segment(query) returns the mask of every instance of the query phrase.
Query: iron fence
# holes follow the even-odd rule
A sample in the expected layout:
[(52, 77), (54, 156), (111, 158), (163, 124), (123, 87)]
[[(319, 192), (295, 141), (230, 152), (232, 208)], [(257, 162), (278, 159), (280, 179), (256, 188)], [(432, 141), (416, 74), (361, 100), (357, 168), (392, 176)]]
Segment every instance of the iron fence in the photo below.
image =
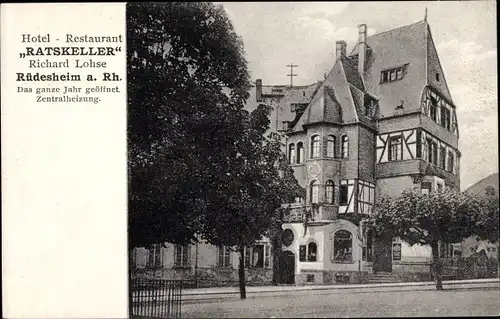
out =
[(147, 278), (136, 278), (131, 280), (131, 295), (130, 302), (131, 318), (135, 319), (152, 318), (180, 318), (181, 314), (182, 290), (183, 282), (179, 280), (149, 279)]

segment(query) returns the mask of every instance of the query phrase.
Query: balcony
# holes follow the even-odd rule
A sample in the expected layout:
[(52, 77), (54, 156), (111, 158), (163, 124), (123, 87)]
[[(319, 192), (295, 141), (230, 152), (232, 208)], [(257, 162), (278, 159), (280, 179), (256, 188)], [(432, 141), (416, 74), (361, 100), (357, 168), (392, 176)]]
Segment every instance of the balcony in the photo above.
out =
[(333, 220), (338, 210), (338, 206), (334, 205), (323, 204), (321, 203), (314, 206), (307, 204), (302, 204), (296, 203), (291, 205), (289, 214), (284, 217), (283, 222), (304, 222), (306, 215), (306, 211), (310, 212), (309, 222), (316, 222), (329, 220)]

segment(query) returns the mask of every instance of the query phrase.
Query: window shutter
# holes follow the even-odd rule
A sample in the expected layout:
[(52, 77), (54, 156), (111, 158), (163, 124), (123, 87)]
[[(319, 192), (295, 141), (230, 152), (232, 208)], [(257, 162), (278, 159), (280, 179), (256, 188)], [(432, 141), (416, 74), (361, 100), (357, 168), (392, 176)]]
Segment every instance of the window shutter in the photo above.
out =
[(270, 268), (270, 248), (272, 248), (268, 245), (264, 245), (264, 268)]
[(250, 247), (245, 247), (244, 254), (244, 259), (245, 267), (251, 268), (251, 258), (252, 252)]
[(232, 250), (227, 247), (226, 250), (227, 258), (227, 262), (226, 266), (230, 267), (231, 265), (232, 267)]
[(174, 266), (178, 266), (180, 265), (180, 261), (178, 249), (178, 245), (175, 245), (174, 248)]
[(189, 246), (187, 245), (184, 246), (183, 245), (181, 249), (182, 253), (182, 266), (186, 266), (189, 265)]
[(217, 252), (218, 250), (217, 259), (217, 266), (222, 266), (223, 256), (223, 251), (222, 246), (217, 246)]

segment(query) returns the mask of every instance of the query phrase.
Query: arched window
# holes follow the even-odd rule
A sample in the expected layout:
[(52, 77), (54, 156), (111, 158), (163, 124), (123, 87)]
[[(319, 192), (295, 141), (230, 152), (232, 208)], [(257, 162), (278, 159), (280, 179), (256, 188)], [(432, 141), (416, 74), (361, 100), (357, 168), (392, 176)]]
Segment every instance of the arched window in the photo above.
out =
[(352, 262), (352, 235), (349, 231), (345, 230), (338, 230), (334, 235), (334, 262)]
[(319, 135), (315, 135), (311, 137), (311, 158), (319, 158), (320, 152), (320, 147), (319, 142), (320, 144), (320, 139)]
[(289, 164), (294, 164), (295, 162), (295, 146), (293, 143), (289, 145), (289, 150), (288, 154)]
[(307, 256), (307, 261), (312, 262), (316, 262), (317, 260), (317, 247), (316, 243), (312, 242), (311, 241), (308, 245), (307, 250), (308, 255)]
[(332, 158), (336, 157), (335, 150), (336, 139), (334, 135), (329, 135), (327, 139), (326, 153), (326, 157), (331, 158)]
[(333, 181), (329, 180), (326, 183), (326, 203), (330, 204), (334, 204), (334, 185)]
[(303, 144), (302, 142), (298, 142), (297, 145), (297, 162), (298, 164), (303, 162), (304, 158), (304, 149)]
[(310, 203), (319, 203), (319, 182), (316, 180), (311, 182), (310, 191)]
[(342, 135), (342, 137), (341, 144), (342, 142), (341, 149), (341, 157), (344, 158), (348, 158), (349, 154), (349, 140), (347, 135)]

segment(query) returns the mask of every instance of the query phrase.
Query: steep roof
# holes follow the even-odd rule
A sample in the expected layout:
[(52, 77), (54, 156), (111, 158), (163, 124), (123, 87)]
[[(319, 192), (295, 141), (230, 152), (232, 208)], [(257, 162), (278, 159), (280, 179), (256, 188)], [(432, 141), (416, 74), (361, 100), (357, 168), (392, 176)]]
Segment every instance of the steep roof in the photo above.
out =
[[(428, 47), (435, 49), (426, 21), (420, 21), (415, 23), (367, 37), (367, 50), (364, 79), (364, 84), (367, 91), (373, 94), (379, 99), (380, 109), (380, 116), (387, 117), (395, 114), (395, 108), (399, 105), (401, 100), (404, 101), (404, 112), (420, 111), (420, 103), (422, 91), (428, 82)], [(388, 69), (400, 67), (407, 65), (403, 79), (387, 83), (381, 83), (381, 72)], [(352, 64), (357, 63), (358, 57), (358, 45), (357, 43), (348, 58)], [(438, 56), (432, 53), (433, 58)]]
[(355, 87), (361, 91), (365, 92), (365, 88), (364, 87), (362, 78), (357, 68), (357, 64), (352, 64), (345, 56), (341, 56), (340, 60), (344, 69), (346, 77), (346, 80)]
[[(357, 113), (353, 98), (350, 91), (351, 81), (357, 85), (363, 87), (360, 76), (352, 73), (352, 66), (348, 65), (347, 59), (344, 57), (337, 60), (335, 64), (313, 97), (302, 115), (293, 128), (293, 132), (298, 132), (303, 130), (303, 126), (309, 124), (326, 122), (338, 124), (346, 122), (352, 122), (357, 121)], [(348, 70), (346, 73), (346, 67)]]

